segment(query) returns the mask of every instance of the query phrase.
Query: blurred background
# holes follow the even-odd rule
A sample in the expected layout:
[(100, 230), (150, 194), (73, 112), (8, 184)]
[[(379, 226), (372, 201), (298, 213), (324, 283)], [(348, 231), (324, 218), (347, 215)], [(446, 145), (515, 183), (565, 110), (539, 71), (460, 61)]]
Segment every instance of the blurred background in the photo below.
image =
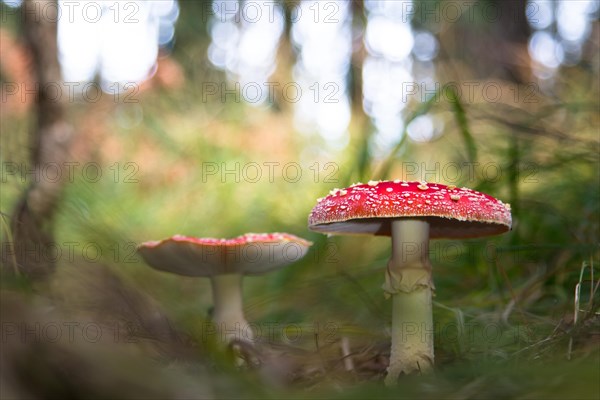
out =
[[(365, 1), (100, 1), (4, 0), (0, 3), (1, 173), (2, 346), (0, 384), (1, 398), (104, 397), (185, 398), (282, 397), (565, 398), (600, 397), (599, 230), (600, 2), (591, 0)], [(383, 298), (381, 286), (390, 250), (389, 239), (381, 237), (327, 237), (307, 230), (307, 217), (316, 200), (337, 187), (380, 179), (422, 180), (475, 188), (511, 204), (514, 229), (503, 236), (461, 241), (441, 240), (430, 243), (436, 290), (434, 309), (437, 373), (426, 377), (407, 377), (394, 389), (382, 385), (389, 352), (390, 302)], [(204, 336), (212, 302), (208, 279), (179, 277), (150, 269), (135, 252), (137, 244), (178, 234), (202, 237), (235, 237), (245, 232), (289, 232), (315, 242), (307, 257), (286, 269), (244, 281), (245, 313), (261, 330), (259, 347), (246, 350), (251, 361), (240, 371)]]

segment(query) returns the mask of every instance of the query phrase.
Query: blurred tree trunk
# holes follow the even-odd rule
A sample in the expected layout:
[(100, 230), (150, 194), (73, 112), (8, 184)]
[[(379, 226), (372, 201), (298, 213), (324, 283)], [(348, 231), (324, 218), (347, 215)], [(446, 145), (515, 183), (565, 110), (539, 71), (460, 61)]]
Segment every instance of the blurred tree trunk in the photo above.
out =
[[(369, 148), (369, 144), (373, 131), (370, 118), (366, 115), (363, 105), (363, 66), (368, 53), (365, 47), (364, 36), (368, 22), (366, 17), (364, 0), (354, 0), (351, 4), (353, 41), (352, 46), (353, 49), (349, 73), (349, 95), (351, 103), (353, 132), (350, 133), (357, 136), (352, 139), (357, 150), (356, 159), (356, 171), (350, 170), (341, 183), (348, 186), (354, 181), (362, 181), (374, 179)], [(356, 36), (356, 32), (362, 33)]]
[(481, 54), (495, 54), (491, 62), (497, 62), (500, 68), (497, 72), (499, 78), (519, 84), (525, 84), (531, 81), (530, 59), (528, 51), (528, 42), (531, 32), (531, 30), (526, 16), (527, 0), (493, 0), (491, 3), (495, 4), (498, 10), (498, 23), (491, 24), (491, 36), (496, 45), (494, 52), (484, 52)]
[(465, 16), (467, 22), (456, 25), (456, 35), (452, 41), (450, 48), (451, 54), (461, 55), (464, 60), (473, 68), (479, 78), (487, 79), (493, 77), (519, 84), (531, 81), (530, 60), (528, 50), (528, 41), (531, 31), (526, 15), (527, 0), (486, 0), (473, 3), (474, 10), (473, 14), (481, 20), (479, 25)]
[[(23, 32), (32, 56), (36, 88), (36, 122), (32, 128), (30, 140), (30, 163), (26, 166), (29, 185), (18, 202), (11, 218), (12, 243), (3, 244), (3, 272), (14, 274), (22, 273), (33, 280), (39, 280), (48, 276), (55, 267), (57, 246), (52, 233), (52, 222), (65, 181), (68, 177), (68, 150), (74, 130), (65, 119), (65, 104), (68, 99), (65, 95), (58, 58), (57, 37), (58, 6), (56, 0), (25, 0), (22, 7)], [(56, 167), (60, 173), (60, 178), (56, 178)]]
[[(479, 28), (471, 23), (462, 24), (457, 27), (457, 35), (453, 43), (452, 54), (461, 54), (463, 59), (472, 67), (479, 79), (497, 78), (505, 82), (519, 86), (528, 84), (532, 81), (531, 62), (528, 50), (528, 43), (531, 31), (526, 15), (527, 5), (527, 0), (486, 0), (473, 4), (476, 8), (474, 14), (482, 17), (484, 21)], [(522, 157), (518, 133), (510, 130), (507, 134), (508, 146), (508, 156), (511, 161), (508, 167), (509, 200), (512, 206), (512, 215), (518, 218), (519, 212), (519, 164)], [(517, 241), (517, 231), (512, 236)], [(525, 104), (520, 102), (517, 106), (521, 107)]]
[[(528, 48), (528, 42), (531, 32), (526, 16), (527, 0), (493, 0), (499, 11), (499, 23), (492, 24), (492, 38), (497, 45), (496, 60), (500, 68), (497, 73), (500, 78), (518, 85), (527, 85), (532, 78)], [(508, 173), (510, 196), (509, 200), (512, 205), (512, 213), (516, 220), (520, 214), (519, 173), (521, 154), (518, 132), (510, 131), (509, 136), (509, 146), (508, 151), (510, 162), (508, 169)], [(512, 236), (514, 242), (518, 241), (518, 228)]]

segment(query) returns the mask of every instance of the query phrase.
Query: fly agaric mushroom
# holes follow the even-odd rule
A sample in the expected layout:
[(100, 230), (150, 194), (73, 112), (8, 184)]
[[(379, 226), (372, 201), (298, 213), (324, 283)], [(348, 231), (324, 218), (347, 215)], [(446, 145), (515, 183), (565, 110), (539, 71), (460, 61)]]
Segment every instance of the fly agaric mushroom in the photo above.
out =
[(242, 304), (242, 279), (244, 275), (260, 275), (286, 266), (304, 257), (312, 243), (290, 234), (282, 233), (269, 233), (259, 234), (249, 233), (232, 239), (197, 238), (178, 235), (159, 241), (145, 242), (138, 246), (138, 251), (150, 266), (159, 270), (186, 276), (209, 277), (211, 281), (214, 308), (213, 321), (221, 335), (224, 334), (227, 342), (235, 339), (253, 341), (254, 335), (244, 316)]
[(386, 297), (392, 296), (393, 302), (392, 331), (392, 346), (386, 384), (394, 384), (401, 373), (424, 372), (432, 368), (434, 361), (433, 341), (432, 300), (433, 285), (428, 250), (429, 240), (435, 238), (471, 238), (499, 234), (511, 230), (510, 206), (490, 196), (470, 189), (423, 182), (396, 181), (371, 181), (367, 184), (355, 184), (345, 189), (333, 189), (327, 197), (318, 200), (309, 217), (309, 229), (326, 234), (363, 234), (392, 236), (392, 256), (388, 263), (383, 287)]

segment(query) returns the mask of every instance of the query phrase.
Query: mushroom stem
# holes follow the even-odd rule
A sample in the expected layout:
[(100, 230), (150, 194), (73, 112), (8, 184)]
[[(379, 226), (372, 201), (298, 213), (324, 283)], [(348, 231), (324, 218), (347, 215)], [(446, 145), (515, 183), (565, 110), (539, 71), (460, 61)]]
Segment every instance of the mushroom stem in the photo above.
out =
[(392, 345), (387, 377), (385, 381), (386, 385), (394, 385), (401, 373), (408, 374), (414, 371), (425, 372), (431, 369), (434, 361), (433, 340), (432, 297), (433, 284), (431, 278), (431, 266), (428, 253), (429, 233), (429, 223), (423, 220), (413, 219), (396, 219), (391, 222), (392, 232), (392, 256), (388, 264), (386, 275), (386, 281), (383, 287), (387, 296), (391, 295), (393, 299), (392, 334)]
[(213, 320), (221, 339), (228, 343), (234, 340), (239, 340), (252, 341), (254, 337), (252, 330), (246, 320), (243, 312), (242, 293), (242, 274), (237, 273), (233, 274), (216, 275), (211, 277), (211, 281), (213, 297), (214, 311)]

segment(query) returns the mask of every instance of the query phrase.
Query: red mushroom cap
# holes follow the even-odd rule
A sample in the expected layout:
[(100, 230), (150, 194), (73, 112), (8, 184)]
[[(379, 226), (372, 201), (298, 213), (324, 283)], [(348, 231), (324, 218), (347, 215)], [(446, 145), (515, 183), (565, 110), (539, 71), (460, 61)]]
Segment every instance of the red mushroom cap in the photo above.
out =
[(441, 184), (421, 182), (396, 181), (371, 181), (367, 184), (356, 184), (344, 189), (333, 189), (327, 197), (318, 200), (309, 217), (309, 229), (324, 233), (391, 235), (391, 227), (390, 220), (401, 218), (414, 218), (430, 222), (430, 238), (466, 238), (492, 235), (510, 231), (511, 221), (510, 205), (485, 194), (466, 188), (458, 188)]
[(201, 238), (189, 237), (178, 235), (163, 240), (145, 242), (139, 245), (137, 249), (147, 263), (155, 269), (187, 276), (198, 276), (207, 277), (224, 274), (239, 273), (246, 275), (259, 275), (286, 266), (304, 257), (312, 243), (293, 235), (285, 233), (265, 233), (261, 234), (250, 233), (231, 239)]

